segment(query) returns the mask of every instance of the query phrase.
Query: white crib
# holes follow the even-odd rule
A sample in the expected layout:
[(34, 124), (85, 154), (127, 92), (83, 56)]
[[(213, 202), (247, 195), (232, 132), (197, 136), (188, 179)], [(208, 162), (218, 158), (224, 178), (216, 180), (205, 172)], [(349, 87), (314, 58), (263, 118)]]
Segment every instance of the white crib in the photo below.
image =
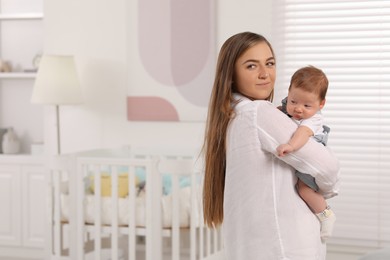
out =
[[(111, 259), (182, 260), (187, 259), (191, 260), (204, 259), (220, 251), (222, 246), (219, 231), (209, 229), (204, 226), (201, 202), (202, 188), (201, 173), (196, 168), (194, 158), (182, 156), (150, 155), (133, 155), (129, 153), (120, 153), (109, 151), (94, 151), (80, 154), (56, 156), (49, 163), (50, 188), (50, 203), (48, 245), (48, 259)], [(164, 191), (166, 180), (169, 180), (169, 195)]]

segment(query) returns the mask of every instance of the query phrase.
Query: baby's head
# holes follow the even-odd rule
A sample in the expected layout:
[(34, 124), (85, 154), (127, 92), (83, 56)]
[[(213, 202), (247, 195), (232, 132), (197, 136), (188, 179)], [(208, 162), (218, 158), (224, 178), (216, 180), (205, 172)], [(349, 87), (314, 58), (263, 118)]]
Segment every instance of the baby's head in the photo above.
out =
[(293, 88), (298, 88), (304, 91), (313, 93), (317, 95), (320, 100), (325, 100), (326, 95), (328, 87), (328, 79), (323, 71), (313, 66), (308, 66), (299, 69), (294, 73), (292, 77), (290, 82), (289, 91)]
[(312, 66), (308, 66), (300, 69), (295, 72), (292, 77), (290, 82), (287, 106), (287, 111), (289, 115), (298, 120), (302, 119), (306, 119), (314, 115), (318, 110), (322, 109), (325, 103), (325, 99), (328, 87), (328, 80), (326, 76), (323, 71), (319, 69)]

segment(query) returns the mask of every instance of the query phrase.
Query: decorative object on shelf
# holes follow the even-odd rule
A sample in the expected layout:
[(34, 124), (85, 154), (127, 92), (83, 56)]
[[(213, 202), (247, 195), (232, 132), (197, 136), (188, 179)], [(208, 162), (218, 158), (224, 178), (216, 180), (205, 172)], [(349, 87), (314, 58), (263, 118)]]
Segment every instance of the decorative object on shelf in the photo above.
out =
[(5, 133), (6, 133), (8, 129), (6, 128), (0, 128), (0, 153), (4, 153), (2, 151), (2, 144), (1, 146), (3, 138), (3, 137)]
[(34, 69), (38, 70), (41, 58), (42, 58), (42, 54), (38, 53), (40, 54), (36, 54), (34, 57), (32, 62), (33, 66)]
[(11, 72), (12, 71), (12, 67), (10, 62), (6, 61), (0, 60), (0, 72), (3, 73)]
[(28, 68), (23, 70), (25, 72), (31, 73), (36, 72), (37, 72), (39, 67), (40, 61), (42, 57), (42, 54), (39, 53), (37, 54), (33, 57), (32, 64), (32, 68)]
[(12, 127), (11, 126), (3, 136), (2, 141), (2, 150), (4, 154), (16, 154), (19, 152), (20, 146), (20, 142), (17, 136)]
[(57, 144), (57, 153), (61, 155), (61, 150), (60, 146), (61, 142), (60, 137), (60, 116), (59, 105), (81, 104), (83, 101), (82, 91), (80, 85), (73, 56), (57, 55), (43, 55), (40, 60), (37, 75), (34, 86), (31, 102), (39, 104), (54, 105), (56, 110)]

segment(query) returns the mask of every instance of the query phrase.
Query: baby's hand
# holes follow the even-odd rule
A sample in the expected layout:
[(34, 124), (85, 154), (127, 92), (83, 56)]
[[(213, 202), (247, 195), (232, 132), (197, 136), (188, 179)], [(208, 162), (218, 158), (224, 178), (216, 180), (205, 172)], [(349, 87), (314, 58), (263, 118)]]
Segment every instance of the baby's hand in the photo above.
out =
[(286, 144), (282, 144), (277, 147), (277, 150), (278, 156), (282, 157), (294, 151), (294, 148), (288, 143)]

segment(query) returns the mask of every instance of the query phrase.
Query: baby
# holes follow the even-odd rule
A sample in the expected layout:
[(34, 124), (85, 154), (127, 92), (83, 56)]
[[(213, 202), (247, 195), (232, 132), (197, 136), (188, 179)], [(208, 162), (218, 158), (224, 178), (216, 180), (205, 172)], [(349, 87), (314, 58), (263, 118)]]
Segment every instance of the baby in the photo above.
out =
[[(283, 100), (280, 109), (292, 118), (299, 126), (287, 144), (282, 144), (277, 147), (277, 152), (280, 157), (299, 149), (312, 137), (326, 146), (328, 134), (330, 129), (323, 124), (323, 118), (321, 111), (325, 104), (325, 98), (328, 86), (328, 80), (325, 74), (319, 69), (312, 66), (307, 66), (296, 71), (292, 77), (289, 88), (288, 97)], [(298, 181), (296, 185), (299, 195), (316, 215), (320, 221), (321, 225), (321, 239), (324, 241), (331, 236), (334, 224), (336, 219), (335, 215), (328, 205), (324, 197), (318, 191), (319, 189), (315, 181), (314, 177), (308, 174), (297, 172)]]

